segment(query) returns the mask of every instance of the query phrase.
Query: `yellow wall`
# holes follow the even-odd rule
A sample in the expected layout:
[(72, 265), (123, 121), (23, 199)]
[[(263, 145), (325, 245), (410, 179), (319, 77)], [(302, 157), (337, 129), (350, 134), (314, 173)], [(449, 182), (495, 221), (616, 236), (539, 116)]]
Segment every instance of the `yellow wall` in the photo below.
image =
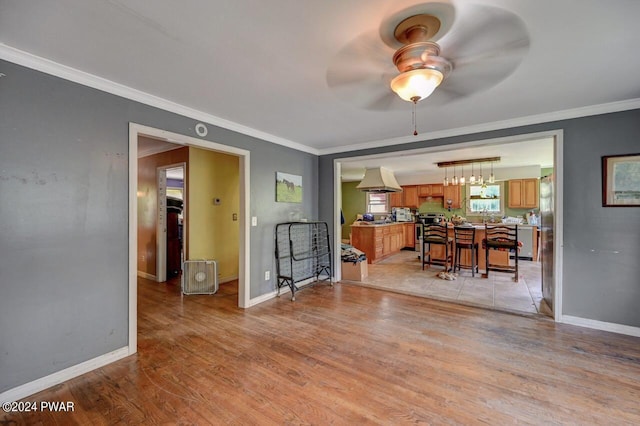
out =
[[(223, 282), (237, 278), (239, 261), (238, 253), (239, 247), (239, 220), (233, 220), (233, 214), (239, 214), (239, 158), (234, 156), (197, 148), (189, 147), (189, 167), (187, 185), (188, 220), (187, 227), (188, 260), (213, 259), (217, 261), (219, 280)], [(221, 200), (219, 205), (214, 204), (215, 197)]]

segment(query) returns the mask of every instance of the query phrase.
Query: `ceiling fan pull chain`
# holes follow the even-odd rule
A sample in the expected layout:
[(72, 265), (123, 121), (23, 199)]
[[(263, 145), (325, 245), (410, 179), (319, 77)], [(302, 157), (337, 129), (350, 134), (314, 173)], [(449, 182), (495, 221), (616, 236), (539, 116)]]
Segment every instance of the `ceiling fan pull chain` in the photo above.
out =
[(412, 122), (414, 129), (413, 135), (416, 136), (418, 135), (417, 128), (417, 127), (416, 106), (419, 99), (413, 99)]

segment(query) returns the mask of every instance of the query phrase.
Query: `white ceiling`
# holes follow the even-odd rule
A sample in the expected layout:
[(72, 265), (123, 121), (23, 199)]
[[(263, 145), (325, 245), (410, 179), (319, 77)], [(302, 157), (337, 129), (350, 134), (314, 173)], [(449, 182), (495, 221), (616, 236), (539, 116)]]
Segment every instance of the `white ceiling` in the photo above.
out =
[(554, 167), (553, 137), (546, 137), (533, 140), (525, 140), (513, 142), (499, 141), (466, 144), (453, 150), (448, 146), (437, 148), (430, 148), (345, 159), (340, 161), (342, 181), (352, 181), (361, 180), (366, 168), (383, 166), (394, 172), (396, 178), (401, 185), (425, 183), (436, 183), (442, 181), (445, 175), (445, 169), (438, 167), (436, 163), (443, 162), (499, 157), (500, 161), (493, 163), (474, 163), (473, 170), (470, 165), (453, 168), (447, 168), (447, 177), (452, 178), (454, 171), (459, 178), (463, 174), (468, 178), (472, 171), (477, 177), (481, 172), (486, 179), (493, 168), (494, 174), (498, 180), (518, 178), (540, 177), (541, 168)]
[[(447, 32), (438, 40), (443, 47), (442, 56), (447, 57), (448, 35), (465, 30), (462, 26), (473, 24), (475, 5), (503, 8), (520, 18), (529, 37), (529, 46), (514, 72), (467, 97), (447, 102), (439, 100), (437, 93), (417, 105), (418, 136), (412, 136), (411, 104), (395, 100), (388, 111), (366, 109), (329, 86), (328, 74), (339, 58), (364, 39), (371, 41), (371, 60), (389, 57), (387, 66), (392, 67), (390, 50), (379, 36), (392, 17), (408, 8), (416, 12), (434, 6), (433, 2), (402, 0), (295, 1), (279, 0), (192, 1), (154, 0), (52, 0), (48, 1), (0, 0), (0, 58), (26, 63), (30, 54), (147, 93), (198, 112), (209, 122), (318, 154), (413, 141), (597, 112), (640, 107), (640, 55), (636, 54), (640, 41), (640, 0), (599, 0), (511, 1), (507, 0), (445, 1), (453, 7)], [(379, 90), (390, 90), (381, 78)], [(478, 32), (488, 30), (479, 25)]]

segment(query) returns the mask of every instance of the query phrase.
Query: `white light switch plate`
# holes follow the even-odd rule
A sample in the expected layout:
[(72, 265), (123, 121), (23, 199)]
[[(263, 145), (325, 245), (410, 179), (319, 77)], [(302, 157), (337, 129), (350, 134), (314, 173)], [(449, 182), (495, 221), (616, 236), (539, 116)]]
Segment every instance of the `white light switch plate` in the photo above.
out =
[(257, 216), (256, 218), (255, 216), (251, 218), (251, 226), (257, 226)]

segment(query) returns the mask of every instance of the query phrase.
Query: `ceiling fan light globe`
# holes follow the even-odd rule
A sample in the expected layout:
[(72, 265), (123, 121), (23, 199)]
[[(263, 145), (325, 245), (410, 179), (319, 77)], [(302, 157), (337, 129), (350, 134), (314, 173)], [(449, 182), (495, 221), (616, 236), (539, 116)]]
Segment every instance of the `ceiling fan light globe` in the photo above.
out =
[(444, 76), (440, 71), (432, 69), (417, 69), (401, 73), (392, 80), (390, 85), (392, 90), (402, 99), (409, 102), (416, 102), (429, 97), (442, 81)]

